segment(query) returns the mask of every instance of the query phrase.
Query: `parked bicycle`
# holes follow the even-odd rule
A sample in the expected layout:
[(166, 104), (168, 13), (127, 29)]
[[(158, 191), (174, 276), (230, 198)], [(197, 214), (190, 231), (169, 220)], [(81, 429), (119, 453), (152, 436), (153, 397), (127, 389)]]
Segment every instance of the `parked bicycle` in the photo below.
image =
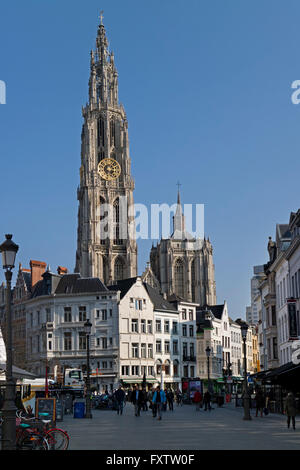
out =
[(49, 450), (67, 450), (69, 445), (69, 437), (66, 431), (56, 427), (51, 426), (52, 422), (49, 418), (49, 413), (39, 413), (39, 419), (37, 420), (33, 414), (28, 414), (22, 410), (18, 410), (16, 414), (19, 419), (25, 424), (29, 425), (31, 429), (35, 429), (37, 433), (42, 434), (47, 441), (49, 445)]

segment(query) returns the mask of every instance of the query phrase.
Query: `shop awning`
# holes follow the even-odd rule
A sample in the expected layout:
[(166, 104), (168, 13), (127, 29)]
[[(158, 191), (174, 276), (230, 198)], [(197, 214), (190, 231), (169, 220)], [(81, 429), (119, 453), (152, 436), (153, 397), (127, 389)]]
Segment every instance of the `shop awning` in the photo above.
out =
[[(36, 378), (36, 375), (29, 372), (25, 370), (19, 368), (15, 366), (12, 366), (12, 374), (15, 379), (20, 379), (25, 378), (32, 379)], [(6, 365), (5, 361), (4, 363), (0, 363), (0, 375), (1, 379), (5, 380)]]
[[(143, 383), (143, 379), (142, 378), (140, 379), (122, 379), (122, 382), (125, 383)], [(160, 380), (158, 379), (152, 378), (154, 379), (146, 379), (146, 383), (160, 383)]]

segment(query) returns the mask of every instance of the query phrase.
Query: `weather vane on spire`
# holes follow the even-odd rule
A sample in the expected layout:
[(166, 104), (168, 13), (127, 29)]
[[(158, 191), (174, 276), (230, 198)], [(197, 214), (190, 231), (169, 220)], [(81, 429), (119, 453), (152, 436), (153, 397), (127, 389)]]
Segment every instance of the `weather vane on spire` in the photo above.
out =
[(181, 185), (179, 181), (177, 182), (178, 190), (179, 192), (180, 188)]
[(104, 11), (102, 9), (100, 12), (100, 18), (99, 16), (100, 20), (100, 24), (103, 25), (103, 15)]

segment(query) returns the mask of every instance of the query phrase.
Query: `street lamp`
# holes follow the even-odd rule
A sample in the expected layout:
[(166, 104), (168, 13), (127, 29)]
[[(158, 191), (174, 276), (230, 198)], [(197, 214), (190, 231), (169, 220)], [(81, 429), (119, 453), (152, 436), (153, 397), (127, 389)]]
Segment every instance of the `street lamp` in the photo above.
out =
[(16, 255), (19, 247), (12, 240), (12, 235), (7, 234), (5, 240), (0, 247), (0, 251), (2, 254), (2, 262), (7, 284), (6, 289), (6, 382), (4, 404), (2, 409), (3, 413), (2, 436), (2, 450), (16, 450), (16, 420), (15, 391), (15, 383), (13, 378), (12, 367), (13, 362), (12, 355), (12, 330), (11, 307), (11, 291), (12, 269), (14, 268)]
[(91, 409), (91, 404), (90, 377), (90, 363), (89, 365), (90, 360), (89, 341), (92, 325), (88, 318), (84, 324), (84, 330), (86, 334), (87, 358), (87, 369), (86, 390), (86, 411), (85, 418), (89, 418), (90, 419), (92, 418)]
[(247, 381), (247, 367), (246, 346), (246, 342), (248, 327), (247, 323), (243, 322), (241, 325), (241, 330), (243, 342), (244, 362), (244, 375), (243, 392), (244, 414), (243, 420), (251, 420), (250, 411), (250, 399)]
[(208, 381), (208, 391), (210, 392), (211, 389), (210, 384), (210, 359), (211, 349), (208, 345), (206, 349), (205, 352), (206, 350), (207, 361), (207, 365)]

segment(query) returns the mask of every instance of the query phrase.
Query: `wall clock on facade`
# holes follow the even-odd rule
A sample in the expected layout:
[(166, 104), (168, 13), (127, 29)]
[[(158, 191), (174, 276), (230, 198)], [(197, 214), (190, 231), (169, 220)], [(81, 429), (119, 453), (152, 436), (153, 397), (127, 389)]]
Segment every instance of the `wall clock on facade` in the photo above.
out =
[(113, 180), (119, 177), (121, 173), (121, 168), (118, 162), (115, 160), (111, 158), (105, 158), (100, 161), (98, 165), (98, 172), (101, 177), (102, 178), (108, 181)]

